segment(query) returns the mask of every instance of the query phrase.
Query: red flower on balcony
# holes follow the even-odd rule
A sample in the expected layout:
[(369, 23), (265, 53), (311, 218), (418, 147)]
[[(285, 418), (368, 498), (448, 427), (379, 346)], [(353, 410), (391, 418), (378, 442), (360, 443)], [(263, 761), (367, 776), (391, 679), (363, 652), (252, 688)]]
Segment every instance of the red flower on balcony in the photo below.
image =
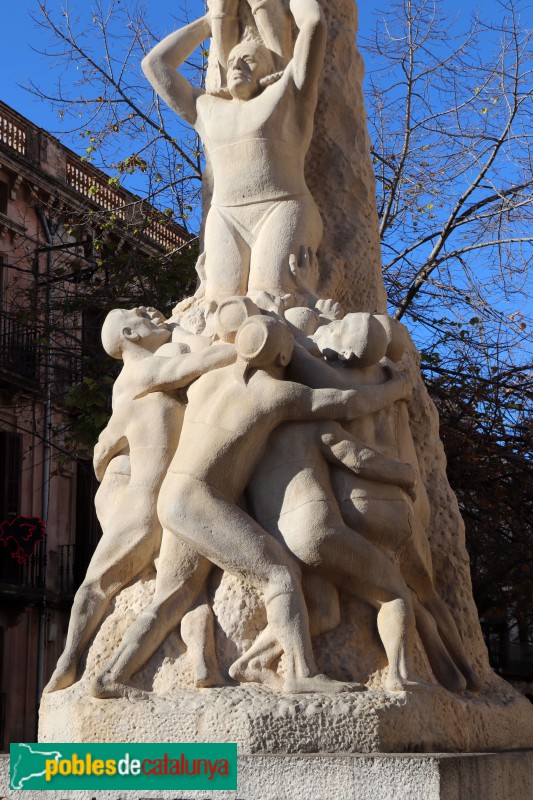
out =
[(0, 541), (8, 551), (13, 559), (14, 559), (21, 565), (33, 555), (36, 545), (45, 539), (46, 523), (38, 517), (27, 517), (17, 516), (10, 520), (6, 520), (0, 523)]

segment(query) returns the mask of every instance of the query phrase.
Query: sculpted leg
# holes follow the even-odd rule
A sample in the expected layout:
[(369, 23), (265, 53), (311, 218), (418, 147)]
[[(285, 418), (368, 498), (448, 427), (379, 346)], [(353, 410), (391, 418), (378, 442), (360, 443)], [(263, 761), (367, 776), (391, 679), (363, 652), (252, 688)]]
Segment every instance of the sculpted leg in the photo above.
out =
[(214, 299), (219, 303), (225, 298), (231, 296), (246, 295), (247, 291), (250, 256), (250, 249), (224, 209), (216, 206), (212, 206), (207, 216), (205, 230), (205, 272), (206, 288), (205, 295), (207, 299)]
[[(268, 624), (272, 634), (284, 652), (287, 672), (283, 688), (287, 692), (304, 691), (342, 691), (345, 686), (318, 674), (312, 651), (307, 612), (300, 583), (299, 569), (284, 547), (263, 530), (247, 513), (203, 483), (185, 475), (169, 473), (162, 489), (159, 502), (159, 514), (162, 522), (206, 557), (231, 574), (251, 582), (264, 593)], [(205, 520), (211, 520), (213, 524), (207, 525)]]
[(475, 691), (479, 690), (480, 682), (468, 659), (454, 619), (451, 613), (436, 591), (431, 578), (414, 546), (409, 546), (401, 553), (400, 567), (408, 584), (416, 593), (421, 604), (432, 616), (436, 624), (440, 636), (453, 660), (466, 679), (468, 689)]
[(449, 654), (441, 639), (433, 616), (420, 604), (416, 595), (412, 595), (413, 604), (415, 613), (417, 629), (428, 658), (433, 673), (440, 684), (450, 691), (459, 693), (465, 690), (467, 685), (466, 679), (458, 669)]
[(295, 529), (294, 520), (287, 519), (283, 524), (285, 538), (290, 549), (305, 563), (319, 566), (336, 584), (369, 603), (378, 609), (378, 629), (387, 657), (389, 665), (387, 688), (393, 691), (400, 691), (426, 684), (415, 673), (412, 656), (415, 621), (409, 591), (398, 570), (382, 552), (353, 530), (345, 526), (339, 517), (326, 502), (305, 505), (298, 511), (300, 532), (305, 531), (305, 535), (292, 538)]
[(409, 591), (398, 570), (382, 552), (353, 530), (344, 525), (340, 516), (330, 501), (323, 501), (305, 504), (290, 514), (284, 514), (280, 519), (280, 529), (289, 549), (304, 563), (319, 569), (338, 586), (364, 600), (378, 609), (378, 629), (389, 663), (387, 686), (390, 690), (399, 691), (425, 684), (415, 673), (412, 658), (415, 621)]
[[(248, 287), (248, 293), (253, 299), (256, 293), (266, 292), (278, 296), (296, 292), (297, 288), (289, 268), (289, 258), (291, 254), (298, 254), (302, 247), (316, 251), (322, 237), (322, 223), (320, 215), (313, 201), (309, 198), (300, 200), (286, 200), (277, 202), (263, 221), (252, 249)], [(298, 304), (305, 305), (304, 298), (299, 298)], [(310, 298), (308, 303), (313, 304), (315, 298)], [(284, 235), (280, 241), (280, 230)], [(276, 241), (279, 246), (272, 246)]]
[[(313, 637), (336, 628), (341, 620), (338, 591), (331, 581), (318, 573), (304, 568), (302, 578), (303, 589), (308, 611), (310, 632)], [(248, 648), (230, 668), (230, 675), (237, 680), (263, 683), (273, 688), (281, 688), (282, 681), (271, 668), (272, 662), (282, 654), (282, 649), (270, 630), (268, 625), (256, 639), (250, 648)]]
[(350, 529), (338, 526), (334, 531), (334, 535), (322, 541), (320, 550), (325, 569), (338, 571), (350, 580), (353, 593), (378, 609), (377, 621), (378, 631), (386, 653), (389, 665), (386, 688), (391, 691), (402, 691), (428, 685), (415, 672), (413, 658), (415, 619), (408, 590), (399, 572), (386, 556), (362, 537)]
[(201, 688), (225, 685), (225, 681), (220, 673), (216, 654), (214, 620), (213, 613), (204, 590), (196, 606), (185, 614), (181, 622), (181, 637), (187, 648), (188, 655), (192, 663), (194, 679), (196, 687)]
[(103, 618), (111, 600), (122, 588), (149, 564), (159, 543), (160, 531), (154, 507), (142, 495), (141, 486), (131, 490), (125, 490), (119, 509), (108, 526), (94, 553), (85, 578), (75, 597), (71, 614), (65, 649), (45, 690), (50, 692), (65, 688), (75, 682), (80, 659), (91, 638)]
[(170, 632), (179, 624), (185, 614), (196, 601), (203, 589), (212, 565), (185, 545), (168, 531), (164, 531), (157, 575), (155, 595), (150, 605), (145, 609), (127, 632), (114, 656), (90, 687), (91, 694), (99, 698), (126, 696), (131, 693), (130, 688), (125, 685), (134, 674), (144, 665)]

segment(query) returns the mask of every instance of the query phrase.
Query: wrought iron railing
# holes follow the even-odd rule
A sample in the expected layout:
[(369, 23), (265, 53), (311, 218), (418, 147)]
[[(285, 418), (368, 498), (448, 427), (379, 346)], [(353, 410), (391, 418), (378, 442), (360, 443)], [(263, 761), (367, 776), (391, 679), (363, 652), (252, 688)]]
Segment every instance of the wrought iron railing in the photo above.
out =
[(8, 549), (0, 544), (0, 584), (16, 587), (21, 587), (33, 589), (44, 590), (45, 586), (46, 563), (47, 559), (46, 540), (46, 536), (41, 542), (36, 543), (32, 555), (21, 563), (16, 559), (12, 557)]
[(0, 312), (0, 372), (4, 377), (9, 377), (15, 381), (21, 379), (35, 387), (39, 385), (40, 349), (39, 333), (37, 329), (21, 322), (15, 318)]
[(74, 569), (75, 563), (75, 544), (59, 545), (59, 590), (61, 594), (73, 594), (76, 588), (75, 575)]

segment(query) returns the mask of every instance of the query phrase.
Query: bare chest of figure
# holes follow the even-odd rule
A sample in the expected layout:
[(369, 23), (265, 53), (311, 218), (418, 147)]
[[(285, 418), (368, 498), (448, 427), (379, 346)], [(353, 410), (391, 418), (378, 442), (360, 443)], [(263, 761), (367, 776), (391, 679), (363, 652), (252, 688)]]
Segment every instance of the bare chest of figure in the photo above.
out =
[(291, 100), (292, 94), (281, 80), (279, 83), (265, 89), (261, 94), (247, 101), (232, 99), (227, 99), (206, 95), (198, 100), (199, 129), (205, 145), (209, 148), (216, 148), (244, 139), (267, 138), (281, 139), (287, 134), (291, 139), (295, 134), (293, 104)]

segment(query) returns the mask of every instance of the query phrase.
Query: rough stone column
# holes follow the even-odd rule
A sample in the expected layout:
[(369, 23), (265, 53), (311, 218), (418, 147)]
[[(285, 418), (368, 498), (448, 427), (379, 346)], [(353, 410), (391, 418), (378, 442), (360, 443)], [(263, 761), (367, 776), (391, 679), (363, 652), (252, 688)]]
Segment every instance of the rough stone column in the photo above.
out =
[(370, 148), (362, 87), (364, 64), (356, 45), (358, 19), (357, 8), (353, 0), (321, 0), (328, 25), (327, 51), (319, 92), (313, 139), (306, 161), (306, 180), (321, 212), (324, 226), (324, 237), (319, 251), (320, 273), (319, 289), (323, 297), (335, 297), (347, 310), (386, 311), (386, 296), (381, 273), (381, 257), (376, 200), (375, 180), (370, 158)]

